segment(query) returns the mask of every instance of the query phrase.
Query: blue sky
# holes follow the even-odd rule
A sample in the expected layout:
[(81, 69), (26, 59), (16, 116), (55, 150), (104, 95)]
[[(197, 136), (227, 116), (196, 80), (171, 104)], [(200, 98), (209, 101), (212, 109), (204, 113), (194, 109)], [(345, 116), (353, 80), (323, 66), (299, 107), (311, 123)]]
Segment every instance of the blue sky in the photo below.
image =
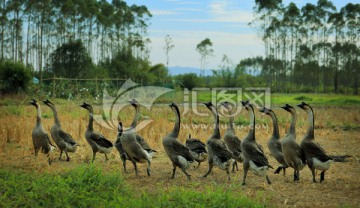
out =
[[(200, 68), (200, 56), (196, 50), (196, 45), (206, 38), (210, 38), (213, 43), (214, 56), (208, 58), (206, 69), (214, 69), (219, 66), (224, 55), (228, 56), (234, 64), (238, 64), (241, 59), (263, 55), (264, 48), (262, 40), (257, 36), (256, 31), (247, 25), (254, 18), (253, 15), (254, 0), (126, 0), (129, 5), (135, 4), (140, 5), (145, 5), (154, 16), (151, 18), (148, 32), (151, 43), (150, 61), (154, 64), (161, 63), (166, 63), (166, 56), (163, 48), (165, 44), (164, 38), (168, 33), (173, 41), (174, 47), (170, 52), (169, 66), (179, 66)], [(318, 0), (309, 0), (305, 1), (297, 0), (283, 0), (284, 5), (294, 2), (299, 8), (308, 3), (316, 4)], [(338, 10), (348, 3), (360, 3), (360, 0), (331, 0)]]

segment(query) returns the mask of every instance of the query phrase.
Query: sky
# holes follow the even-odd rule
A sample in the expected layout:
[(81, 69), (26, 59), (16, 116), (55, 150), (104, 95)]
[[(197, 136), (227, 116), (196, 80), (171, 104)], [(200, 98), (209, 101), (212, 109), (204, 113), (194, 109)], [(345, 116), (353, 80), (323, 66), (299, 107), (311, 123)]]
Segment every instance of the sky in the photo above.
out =
[[(148, 28), (148, 35), (151, 41), (150, 46), (150, 60), (153, 65), (159, 63), (166, 63), (166, 55), (163, 48), (165, 45), (165, 35), (170, 35), (174, 47), (169, 53), (169, 66), (176, 66), (200, 68), (200, 55), (196, 50), (196, 46), (207, 37), (212, 41), (214, 53), (212, 57), (207, 58), (206, 69), (215, 69), (219, 66), (224, 55), (226, 55), (235, 65), (239, 63), (241, 59), (264, 55), (264, 45), (261, 39), (257, 34), (256, 30), (247, 24), (254, 19), (253, 10), (255, 4), (255, 0), (126, 0), (127, 4), (145, 5), (149, 9), (153, 16), (150, 20), (150, 25)], [(282, 0), (283, 4), (287, 5), (292, 1), (300, 8), (307, 3), (317, 4), (317, 0)], [(360, 3), (360, 0), (331, 0), (338, 10), (348, 3)]]

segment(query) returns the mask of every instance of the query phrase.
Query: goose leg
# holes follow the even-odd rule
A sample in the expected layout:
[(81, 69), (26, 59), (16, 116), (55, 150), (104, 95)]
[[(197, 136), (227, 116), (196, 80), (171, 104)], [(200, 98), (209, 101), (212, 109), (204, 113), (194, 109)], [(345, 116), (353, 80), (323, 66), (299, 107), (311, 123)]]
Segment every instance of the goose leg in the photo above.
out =
[(315, 183), (317, 183), (315, 176), (316, 176), (315, 172), (315, 168), (311, 168), (311, 170), (314, 184)]
[(209, 175), (212, 170), (213, 166), (213, 164), (209, 164), (209, 167), (207, 173), (202, 176), (202, 178), (206, 178), (208, 175), (208, 173)]
[(188, 174), (184, 168), (181, 168), (182, 172), (186, 175), (188, 180), (191, 180), (191, 175)]
[(173, 162), (173, 169), (171, 179), (174, 179), (175, 178), (176, 166)]
[(94, 162), (96, 155), (96, 151), (93, 151), (93, 155), (92, 162)]
[(266, 179), (268, 184), (271, 184), (271, 182), (268, 175), (266, 175)]
[(151, 164), (149, 159), (148, 161), (147, 174), (149, 177), (151, 175), (151, 171), (150, 166)]
[(282, 168), (283, 170), (283, 166), (281, 165), (279, 166), (278, 167), (275, 171), (274, 174), (279, 174), (281, 170)]
[(294, 170), (294, 182), (297, 181), (297, 170)]
[(136, 176), (138, 176), (138, 172), (136, 162), (132, 161), (132, 162), (134, 166)]
[(229, 170), (226, 170), (226, 172), (228, 176), (228, 180), (230, 181), (231, 179), (230, 175)]
[(127, 173), (126, 166), (126, 160), (122, 160), (124, 171), (126, 173)]
[(324, 181), (325, 174), (325, 170), (324, 169), (321, 173), (320, 178), (320, 184), (323, 180)]
[(108, 157), (106, 153), (105, 156), (106, 161), (108, 161)]
[(285, 177), (286, 173), (286, 168), (288, 167), (283, 167), (283, 174)]
[(234, 161), (232, 169), (233, 174), (235, 171), (234, 170), (236, 165), (236, 169), (238, 172), (238, 166), (236, 161)]
[(247, 173), (249, 169), (249, 162), (244, 162), (243, 165), (244, 172), (243, 175), (243, 180), (242, 185), (246, 185), (246, 181)]
[(61, 150), (59, 158), (60, 161), (62, 156), (63, 151), (64, 150)]
[(66, 149), (65, 152), (67, 158), (66, 161), (70, 161), (70, 156), (69, 158), (68, 153)]
[(51, 160), (50, 155), (50, 154), (47, 154), (48, 162), (50, 166), (52, 162)]
[(200, 163), (202, 162), (198, 162), (198, 167), (197, 165), (196, 169), (199, 169)]

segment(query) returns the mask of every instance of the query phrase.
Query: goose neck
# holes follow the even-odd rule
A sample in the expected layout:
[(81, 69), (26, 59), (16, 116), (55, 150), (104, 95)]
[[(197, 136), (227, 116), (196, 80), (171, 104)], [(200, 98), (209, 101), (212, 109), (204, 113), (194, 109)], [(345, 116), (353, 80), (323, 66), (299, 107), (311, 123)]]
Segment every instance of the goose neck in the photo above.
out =
[(93, 130), (93, 114), (91, 111), (89, 115), (89, 119), (88, 128), (86, 129), (90, 130)]
[(53, 112), (54, 118), (54, 123), (60, 126), (61, 124), (60, 125), (60, 120), (59, 120), (57, 111), (55, 107), (56, 106), (50, 105), (49, 106)]
[(306, 111), (308, 114), (308, 122), (309, 124), (308, 129), (306, 134), (306, 138), (313, 139), (314, 137), (314, 114), (312, 108), (307, 109)]
[(289, 133), (294, 134), (295, 136), (295, 131), (297, 116), (295, 110), (292, 109), (291, 112), (292, 119), (291, 124), (289, 129)]
[(137, 106), (135, 106), (135, 115), (133, 121), (131, 125), (131, 128), (136, 128), (137, 123), (139, 115), (139, 107)]
[(279, 129), (276, 115), (272, 112), (269, 114), (272, 119), (273, 123), (273, 138), (279, 138)]
[(41, 112), (40, 105), (37, 105), (36, 107), (37, 111), (37, 115), (36, 124), (37, 126), (41, 125)]
[(180, 122), (181, 122), (180, 118), (180, 114), (178, 108), (173, 108), (174, 114), (175, 112), (176, 119), (174, 127), (172, 131), (172, 135), (177, 138), (179, 134), (180, 128)]
[(216, 107), (212, 106), (211, 111), (213, 115), (214, 121), (214, 127), (213, 138), (220, 138), (219, 123), (219, 118), (218, 113), (216, 109)]
[(248, 110), (250, 117), (249, 115), (250, 119), (250, 129), (248, 134), (248, 138), (256, 139), (255, 138), (255, 119), (254, 110), (252, 106), (250, 104), (248, 108), (250, 109)]

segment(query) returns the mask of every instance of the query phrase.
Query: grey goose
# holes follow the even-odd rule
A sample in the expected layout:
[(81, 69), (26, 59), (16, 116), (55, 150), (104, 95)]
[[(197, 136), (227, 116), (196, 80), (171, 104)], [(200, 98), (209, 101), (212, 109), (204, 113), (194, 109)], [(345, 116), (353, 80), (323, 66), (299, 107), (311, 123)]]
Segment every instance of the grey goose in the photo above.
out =
[(243, 167), (244, 171), (243, 176), (243, 180), (242, 185), (246, 185), (246, 179), (248, 171), (250, 170), (256, 175), (260, 176), (265, 177), (268, 184), (272, 184), (267, 174), (268, 168), (274, 168), (270, 165), (261, 145), (256, 142), (255, 133), (255, 118), (254, 109), (252, 105), (249, 101), (241, 101), (244, 108), (248, 111), (250, 119), (250, 128), (248, 134), (242, 141), (242, 145), (241, 145), (243, 153), (244, 158)]
[(89, 113), (89, 120), (87, 128), (85, 132), (85, 138), (88, 143), (92, 149), (93, 152), (92, 163), (95, 159), (97, 151), (98, 152), (104, 154), (105, 156), (106, 162), (108, 159), (107, 154), (109, 154), (113, 148), (113, 144), (100, 133), (99, 132), (95, 132), (93, 128), (93, 107), (89, 104), (84, 102), (80, 107), (85, 108)]
[(304, 102), (301, 103), (296, 105), (308, 113), (308, 122), (309, 126), (307, 132), (304, 137), (301, 143), (300, 144), (301, 149), (306, 158), (307, 164), (310, 169), (312, 173), (313, 181), (315, 183), (317, 182), (315, 178), (315, 170), (321, 170), (320, 178), (320, 182), (324, 181), (325, 177), (325, 171), (329, 169), (330, 165), (333, 160), (331, 157), (327, 155), (325, 151), (319, 144), (315, 142), (314, 131), (314, 115), (312, 107)]
[(191, 164), (195, 161), (194, 158), (190, 152), (190, 150), (179, 141), (178, 138), (180, 127), (180, 115), (178, 106), (174, 103), (172, 103), (169, 105), (175, 114), (176, 118), (176, 119), (174, 127), (172, 131), (163, 138), (162, 143), (164, 147), (166, 153), (170, 159), (172, 163), (173, 167), (172, 174), (171, 178), (174, 179), (176, 170), (178, 166), (190, 181), (191, 178), (191, 174), (190, 176), (186, 171)]
[(197, 163), (198, 161), (198, 165), (197, 168), (199, 168), (201, 162), (203, 162), (207, 159), (208, 155), (206, 148), (206, 145), (200, 140), (196, 138), (192, 138), (190, 133), (187, 139), (186, 138), (185, 146), (189, 149), (191, 154), (194, 158)]
[(57, 111), (54, 104), (49, 100), (48, 99), (43, 101), (43, 103), (47, 105), (52, 110), (54, 117), (54, 123), (50, 131), (51, 136), (60, 150), (60, 154), (59, 159), (60, 161), (62, 155), (64, 151), (66, 155), (66, 161), (70, 161), (70, 157), (68, 156), (68, 152), (76, 152), (77, 149), (79, 145), (73, 138), (71, 135), (63, 130), (59, 119)]

